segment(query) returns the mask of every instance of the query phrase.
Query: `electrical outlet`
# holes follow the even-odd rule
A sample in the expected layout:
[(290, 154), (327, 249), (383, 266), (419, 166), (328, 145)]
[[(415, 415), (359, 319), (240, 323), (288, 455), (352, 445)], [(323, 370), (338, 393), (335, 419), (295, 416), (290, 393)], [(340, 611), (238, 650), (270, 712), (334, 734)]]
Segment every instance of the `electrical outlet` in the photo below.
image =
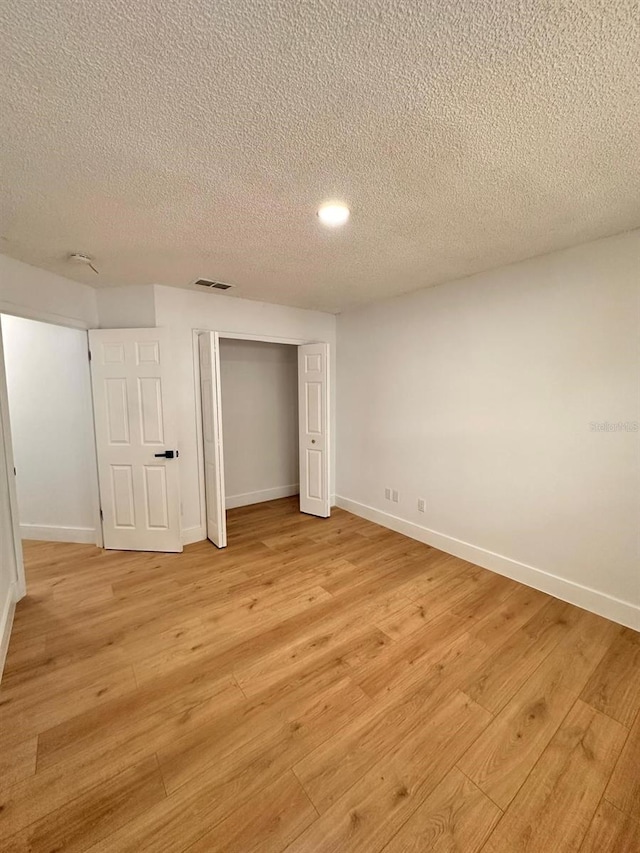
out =
[(389, 488), (385, 488), (384, 493), (385, 499), (390, 500), (391, 498), (391, 489)]
[(418, 498), (417, 505), (418, 511), (424, 513), (425, 511), (425, 499), (421, 498)]
[(394, 489), (393, 491), (392, 489), (392, 501), (397, 503), (399, 500), (399, 495), (398, 490)]

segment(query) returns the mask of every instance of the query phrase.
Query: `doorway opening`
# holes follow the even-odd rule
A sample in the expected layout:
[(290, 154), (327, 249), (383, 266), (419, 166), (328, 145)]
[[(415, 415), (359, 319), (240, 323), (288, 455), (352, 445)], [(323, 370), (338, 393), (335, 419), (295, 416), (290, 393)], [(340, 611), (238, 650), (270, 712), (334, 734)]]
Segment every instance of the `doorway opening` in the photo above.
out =
[(250, 340), (222, 338), (220, 342), (220, 359), (225, 498), (226, 510), (299, 494), (298, 411), (298, 369), (297, 346)]
[(207, 537), (220, 549), (227, 545), (226, 510), (298, 494), (300, 511), (322, 517), (330, 515), (329, 480), (328, 344), (312, 344), (206, 331), (197, 334), (200, 378), (202, 427), (202, 475)]
[(86, 331), (5, 314), (1, 318), (8, 410), (17, 499), (18, 531), (21, 540), (41, 540), (102, 545), (90, 372)]

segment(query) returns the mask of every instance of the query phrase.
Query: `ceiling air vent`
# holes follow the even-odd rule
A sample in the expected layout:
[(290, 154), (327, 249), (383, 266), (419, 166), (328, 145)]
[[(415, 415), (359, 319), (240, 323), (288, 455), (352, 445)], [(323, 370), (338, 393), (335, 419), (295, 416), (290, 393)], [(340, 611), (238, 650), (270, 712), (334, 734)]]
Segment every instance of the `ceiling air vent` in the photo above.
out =
[(205, 279), (199, 279), (194, 282), (195, 285), (212, 289), (225, 290), (230, 289), (233, 285), (217, 281)]

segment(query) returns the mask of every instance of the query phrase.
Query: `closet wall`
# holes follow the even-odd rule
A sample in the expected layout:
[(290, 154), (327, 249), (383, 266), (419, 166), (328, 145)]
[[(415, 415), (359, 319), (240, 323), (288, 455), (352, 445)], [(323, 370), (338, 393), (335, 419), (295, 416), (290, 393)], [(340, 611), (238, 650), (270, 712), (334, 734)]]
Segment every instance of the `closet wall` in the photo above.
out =
[(291, 495), (298, 493), (298, 414), (297, 391), (297, 347), (255, 341), (222, 339), (220, 343), (221, 378), (226, 497), (227, 509)]

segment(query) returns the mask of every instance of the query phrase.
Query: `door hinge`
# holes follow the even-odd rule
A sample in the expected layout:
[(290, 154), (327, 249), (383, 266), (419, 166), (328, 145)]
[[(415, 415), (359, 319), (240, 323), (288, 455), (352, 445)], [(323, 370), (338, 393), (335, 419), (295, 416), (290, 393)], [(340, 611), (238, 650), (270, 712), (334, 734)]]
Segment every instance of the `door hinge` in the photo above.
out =
[(101, 507), (100, 512), (100, 519), (103, 520), (103, 511)]
[(90, 362), (92, 359), (92, 353), (90, 349), (88, 351), (88, 358)]

